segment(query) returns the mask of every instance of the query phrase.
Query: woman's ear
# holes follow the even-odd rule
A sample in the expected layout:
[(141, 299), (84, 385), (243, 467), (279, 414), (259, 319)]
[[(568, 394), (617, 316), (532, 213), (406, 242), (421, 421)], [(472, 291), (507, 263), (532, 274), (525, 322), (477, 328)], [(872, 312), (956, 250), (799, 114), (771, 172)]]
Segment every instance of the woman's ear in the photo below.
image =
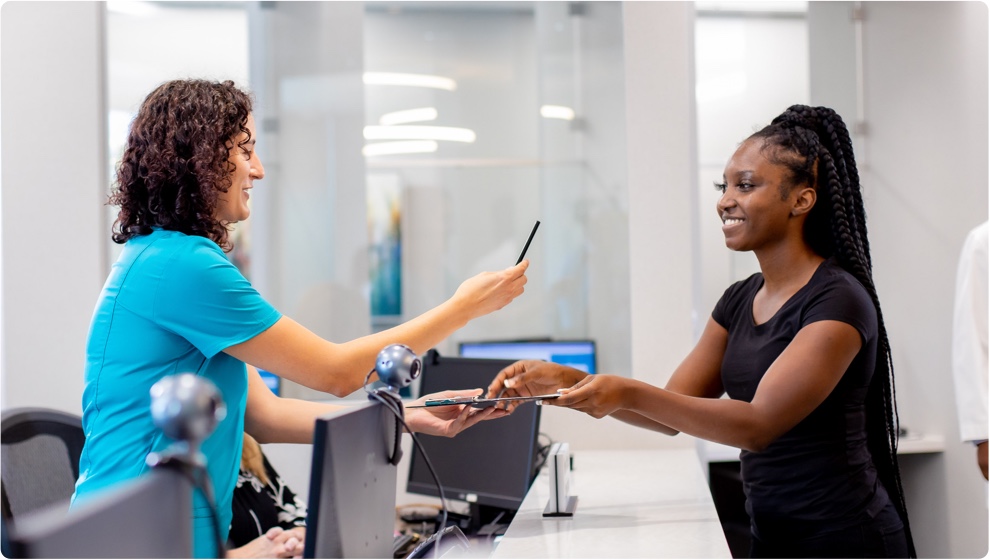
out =
[(817, 194), (814, 188), (808, 187), (803, 187), (798, 189), (791, 212), (791, 216), (798, 216), (809, 213), (817, 201)]

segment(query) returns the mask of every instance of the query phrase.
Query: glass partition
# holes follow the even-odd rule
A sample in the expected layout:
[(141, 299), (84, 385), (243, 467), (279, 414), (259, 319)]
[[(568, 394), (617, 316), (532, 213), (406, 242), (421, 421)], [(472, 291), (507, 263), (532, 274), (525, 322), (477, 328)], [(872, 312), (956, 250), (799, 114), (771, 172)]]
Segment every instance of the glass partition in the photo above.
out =
[[(458, 341), (542, 338), (597, 340), (601, 372), (629, 372), (629, 278), (621, 3), (602, 2), (229, 2), (109, 2), (107, 31), (112, 165), (117, 161), (129, 121), (141, 100), (157, 83), (176, 78), (231, 79), (253, 91), (259, 135), (257, 149), (267, 172), (252, 193), (252, 219), (238, 225), (234, 258), (262, 294), (287, 315), (329, 340), (344, 341), (405, 321), (443, 302), (471, 275), (514, 265), (536, 219), (542, 222), (527, 255), (531, 262), (526, 293), (505, 309), (475, 321), (439, 346), (442, 353), (456, 354)], [(282, 394), (314, 398), (323, 396), (288, 383)]]
[[(495, 340), (543, 337), (598, 340), (601, 371), (629, 372), (628, 233), (625, 178), (621, 8), (619, 3), (499, 2), (302, 3), (251, 3), (251, 83), (259, 99), (269, 192), (256, 198), (252, 229), (252, 280), (280, 309), (330, 340), (344, 340), (405, 321), (445, 301), (468, 276), (514, 265), (536, 219), (542, 224), (526, 256), (532, 261), (526, 293), (506, 308), (473, 322), (439, 346), (441, 353), (455, 355), (459, 340)], [(315, 396), (297, 386), (297, 395)]]

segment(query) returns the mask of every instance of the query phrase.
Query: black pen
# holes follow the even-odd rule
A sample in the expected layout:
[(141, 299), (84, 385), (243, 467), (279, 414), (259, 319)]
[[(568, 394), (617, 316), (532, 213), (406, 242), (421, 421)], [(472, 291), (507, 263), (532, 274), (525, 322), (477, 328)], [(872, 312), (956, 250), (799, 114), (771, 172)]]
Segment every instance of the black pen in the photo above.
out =
[(522, 262), (533, 238), (540, 224), (540, 220), (537, 220), (533, 228), (519, 257), (516, 264), (517, 265)]

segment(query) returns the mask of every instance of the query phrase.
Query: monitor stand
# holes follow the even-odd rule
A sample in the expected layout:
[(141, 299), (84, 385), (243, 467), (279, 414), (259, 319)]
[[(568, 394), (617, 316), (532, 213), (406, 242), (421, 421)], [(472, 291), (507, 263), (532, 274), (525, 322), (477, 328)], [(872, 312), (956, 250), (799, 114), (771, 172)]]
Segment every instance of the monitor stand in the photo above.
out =
[[(517, 510), (491, 506), (480, 505), (476, 503), (470, 503), (468, 515), (448, 511), (447, 524), (459, 527), (467, 537), (482, 536), (488, 537), (499, 532), (499, 528), (508, 525), (513, 518)], [(440, 516), (436, 520), (439, 525)]]

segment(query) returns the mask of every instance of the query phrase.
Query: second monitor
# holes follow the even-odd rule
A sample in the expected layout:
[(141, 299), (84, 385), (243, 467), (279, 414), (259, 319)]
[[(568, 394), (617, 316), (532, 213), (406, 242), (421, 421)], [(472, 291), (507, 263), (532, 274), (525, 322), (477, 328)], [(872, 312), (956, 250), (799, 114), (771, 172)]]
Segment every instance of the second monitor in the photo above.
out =
[[(517, 509), (528, 491), (538, 468), (540, 408), (532, 402), (518, 406), (512, 415), (495, 420), (481, 422), (454, 438), (420, 435), (420, 440), (439, 477), (447, 498), (469, 502), (471, 509), (469, 532), (502, 513), (502, 523), (506, 522)], [(450, 389), (485, 389), (498, 372), (514, 361), (442, 356), (433, 349), (424, 356), (420, 390), (424, 394)], [(408, 492), (438, 496), (434, 480), (420, 451), (414, 447), (411, 458), (407, 488)]]
[(519, 360), (528, 359), (544, 360), (572, 367), (591, 374), (596, 373), (597, 367), (596, 346), (594, 340), (565, 340), (533, 339), (530, 340), (461, 342), (459, 346), (460, 355), (464, 357)]

